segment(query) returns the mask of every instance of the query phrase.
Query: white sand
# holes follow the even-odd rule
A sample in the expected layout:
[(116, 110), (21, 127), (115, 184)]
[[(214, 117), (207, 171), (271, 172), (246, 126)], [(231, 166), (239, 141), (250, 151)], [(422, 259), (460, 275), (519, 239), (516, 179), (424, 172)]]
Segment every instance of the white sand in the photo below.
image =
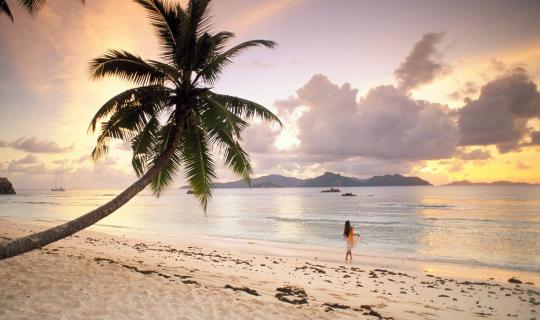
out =
[[(477, 318), (500, 319), (529, 319), (538, 318), (540, 295), (538, 274), (500, 270), (474, 268), (357, 256), (352, 266), (339, 263), (342, 253), (314, 247), (268, 244), (243, 241), (204, 239), (153, 239), (141, 240), (91, 231), (85, 231), (40, 250), (0, 262), (0, 319), (337, 319), (472, 319)], [(0, 241), (40, 230), (44, 226), (0, 220)], [(289, 286), (305, 289), (306, 297), (285, 295), (288, 300), (306, 300), (307, 304), (295, 305), (276, 299), (277, 289)], [(226, 288), (227, 285), (255, 290), (259, 296)], [(506, 281), (512, 275), (525, 282), (533, 282), (537, 284), (511, 284)], [(330, 308), (324, 304), (339, 304)]]

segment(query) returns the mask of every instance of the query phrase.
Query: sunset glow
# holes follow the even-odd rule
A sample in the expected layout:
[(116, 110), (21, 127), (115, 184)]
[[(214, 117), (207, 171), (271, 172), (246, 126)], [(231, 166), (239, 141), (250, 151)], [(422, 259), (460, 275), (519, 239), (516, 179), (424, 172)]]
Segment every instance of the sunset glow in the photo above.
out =
[[(490, 3), (491, 12), (480, 16), (471, 30), (472, 20), (436, 21), (429, 6), (420, 7), (412, 1), (408, 6), (386, 3), (376, 8), (369, 2), (343, 2), (339, 8), (326, 1), (214, 1), (211, 11), (216, 12), (215, 28), (235, 31), (238, 41), (256, 36), (276, 40), (280, 46), (274, 51), (255, 50), (239, 58), (216, 86), (221, 92), (240, 95), (260, 103), (277, 112), (285, 124), (283, 131), (254, 123), (244, 136), (244, 144), (254, 159), (256, 176), (273, 173), (294, 175), (303, 178), (329, 171), (360, 177), (388, 173), (417, 175), (439, 185), (456, 180), (487, 181), (506, 180), (540, 183), (540, 148), (532, 133), (540, 131), (538, 91), (536, 87), (536, 112), (514, 120), (513, 134), (518, 134), (509, 150), (499, 150), (494, 139), (486, 139), (482, 144), (459, 146), (464, 132), (459, 129), (460, 110), (466, 105), (465, 99), (478, 100), (483, 86), (511, 74), (516, 67), (522, 67), (529, 82), (537, 86), (540, 79), (540, 35), (537, 28), (530, 28), (536, 21), (533, 10), (524, 5), (497, 1)], [(107, 161), (96, 166), (88, 159), (96, 138), (85, 131), (94, 112), (109, 98), (132, 85), (115, 79), (90, 81), (87, 62), (109, 49), (122, 48), (148, 58), (159, 58), (157, 40), (149, 24), (140, 23), (145, 17), (144, 11), (126, 1), (90, 1), (85, 5), (49, 3), (36, 17), (27, 16), (20, 8), (13, 8), (19, 23), (13, 24), (7, 19), (0, 20), (0, 93), (1, 99), (0, 176), (8, 176), (22, 187), (48, 187), (56, 172), (63, 171), (67, 184), (74, 188), (122, 187), (134, 179), (129, 145), (119, 141)], [(392, 102), (380, 91), (375, 95), (374, 89), (382, 85), (397, 87), (412, 103), (437, 104), (446, 109), (442, 118), (411, 119), (400, 132), (398, 128), (372, 146), (360, 137), (387, 133), (387, 117), (402, 107), (385, 105)], [(427, 142), (443, 148), (439, 151), (419, 150), (418, 156), (394, 150), (410, 148), (403, 143), (419, 146)], [(399, 27), (378, 25), (380, 19), (391, 20), (399, 16), (403, 19)], [(428, 128), (434, 121), (453, 121), (455, 128)], [(463, 159), (464, 150), (486, 154), (482, 159)], [(433, 63), (433, 69), (416, 70), (403, 63), (415, 64)], [(366, 116), (368, 108), (379, 108), (379, 104), (389, 109), (383, 113)], [(219, 168), (219, 180), (235, 179), (227, 169)], [(452, 4), (446, 3), (449, 19), (461, 15)], [(421, 79), (399, 89), (402, 76)], [(365, 129), (366, 121), (380, 121), (380, 129)], [(327, 13), (336, 23), (321, 26), (320, 20)], [(354, 138), (342, 145), (324, 138), (329, 136), (339, 139)], [(479, 6), (470, 4), (469, 14), (480, 12)], [(503, 22), (493, 17), (503, 12), (509, 16)], [(52, 150), (35, 150), (44, 144), (57, 147)], [(13, 143), (18, 140), (31, 142), (22, 147)], [(441, 141), (429, 141), (430, 131)], [(319, 74), (327, 80), (310, 81)], [(361, 106), (371, 91), (373, 99)], [(324, 42), (318, 37), (334, 34)], [(327, 147), (317, 147), (314, 143), (318, 140)], [(389, 144), (394, 133), (396, 143), (401, 145)], [(342, 114), (358, 110), (356, 116)], [(183, 184), (183, 178), (179, 176), (177, 185)], [(408, 117), (405, 108), (401, 117)]]

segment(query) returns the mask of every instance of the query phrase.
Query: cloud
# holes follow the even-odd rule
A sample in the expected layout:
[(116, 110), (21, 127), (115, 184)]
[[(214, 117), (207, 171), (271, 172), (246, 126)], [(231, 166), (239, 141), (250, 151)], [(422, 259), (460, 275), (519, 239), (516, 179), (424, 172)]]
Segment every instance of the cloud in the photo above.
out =
[(430, 82), (438, 76), (445, 74), (449, 71), (449, 67), (440, 61), (442, 54), (437, 48), (445, 33), (428, 33), (423, 35), (422, 39), (414, 45), (412, 50), (394, 73), (398, 84), (398, 88), (407, 91), (413, 89)]
[(61, 147), (56, 143), (52, 141), (45, 139), (40, 140), (33, 136), (29, 138), (22, 137), (15, 140), (10, 143), (0, 142), (0, 147), (4, 146), (4, 147), (8, 146), (15, 149), (28, 152), (37, 153), (61, 153), (71, 151), (74, 145), (66, 147)]
[(87, 162), (91, 160), (91, 158), (90, 154), (83, 154), (82, 156), (77, 159), (73, 160), (78, 163), (83, 163)]
[(531, 167), (525, 164), (520, 161), (517, 161), (516, 166), (519, 170), (527, 170), (531, 169)]
[(60, 171), (63, 175), (64, 185), (68, 188), (122, 188), (127, 186), (137, 179), (131, 169), (127, 172), (121, 170), (130, 164), (127, 163), (119, 163), (116, 158), (108, 158), (97, 166), (90, 163), (82, 163), (77, 159), (63, 159), (52, 161), (47, 165), (39, 160), (35, 155), (30, 154), (25, 157), (0, 164), (0, 176), (7, 176), (14, 185), (16, 189), (41, 188), (48, 188), (55, 180), (55, 175)]
[[(279, 173), (307, 177), (327, 171), (336, 171), (352, 175), (412, 172), (422, 167), (426, 160), (439, 160), (447, 172), (460, 172), (468, 161), (474, 161), (475, 165), (482, 165), (494, 158), (488, 149), (469, 146), (496, 146), (500, 152), (507, 152), (526, 145), (540, 145), (540, 132), (528, 127), (528, 121), (539, 117), (538, 90), (523, 69), (517, 68), (493, 81), (487, 82), (480, 90), (480, 96), (475, 100), (467, 98), (462, 109), (450, 109), (444, 105), (415, 99), (409, 94), (392, 85), (372, 87), (363, 98), (357, 99), (357, 90), (347, 83), (340, 85), (334, 84), (325, 75), (315, 75), (293, 95), (283, 100), (277, 100), (274, 105), (280, 118), (286, 119), (287, 129), (292, 135), (285, 136), (259, 124), (252, 127), (253, 131), (246, 135), (247, 150), (254, 153), (253, 158), (257, 174)], [(460, 93), (471, 94), (478, 89), (475, 83), (467, 82)], [(291, 148), (280, 149), (278, 141), (283, 138), (295, 140)]]
[(35, 175), (36, 174), (43, 174), (48, 172), (43, 163), (40, 162), (38, 158), (34, 155), (30, 154), (23, 158), (17, 160), (13, 160), (9, 162), (7, 167), (4, 171), (10, 174), (18, 173)]
[(266, 123), (251, 123), (249, 127), (243, 132), (242, 136), (243, 140), (241, 144), (246, 151), (250, 153), (261, 153), (276, 152), (275, 143), (279, 133), (279, 130), (272, 128)]
[(75, 168), (66, 175), (65, 180), (68, 187), (72, 185), (78, 188), (96, 188), (98, 189), (123, 188), (127, 187), (137, 179), (134, 173), (128, 173), (118, 168), (113, 164), (100, 164), (98, 166), (92, 167), (83, 167)]
[(460, 132), (459, 144), (463, 146), (478, 145), (496, 145), (500, 153), (504, 153), (517, 150), (522, 146), (521, 141), (526, 137), (530, 130), (527, 126), (528, 120), (540, 117), (540, 94), (535, 83), (530, 78), (523, 68), (516, 68), (511, 72), (499, 78), (488, 83), (481, 88), (479, 99), (469, 101), (465, 106), (458, 111), (459, 117), (458, 121)]
[(252, 59), (245, 63), (244, 65), (253, 67), (261, 69), (267, 69), (273, 67), (274, 65), (270, 63), (265, 62), (259, 59)]
[(448, 158), (454, 154), (457, 139), (457, 132), (455, 124), (445, 106), (416, 100), (393, 86), (380, 86), (372, 89), (357, 104), (356, 99), (357, 90), (351, 88), (349, 84), (345, 84), (340, 87), (332, 83), (324, 75), (315, 75), (306, 85), (297, 91), (298, 97), (308, 108), (298, 120), (300, 145), (299, 151), (304, 153), (326, 155), (334, 159), (339, 158), (362, 157), (384, 159), (420, 160)]
[(531, 145), (540, 145), (540, 131), (533, 131), (530, 136), (531, 139), (530, 144)]
[(459, 89), (448, 95), (449, 98), (453, 100), (463, 100), (468, 98), (472, 95), (476, 93), (478, 91), (478, 87), (475, 83), (471, 81), (467, 81), (464, 86), (464, 87)]
[[(257, 175), (278, 174), (289, 176), (308, 178), (320, 175), (328, 171), (340, 173), (344, 175), (359, 177), (359, 178), (392, 173), (405, 173), (410, 172), (415, 165), (414, 162), (395, 160), (386, 160), (357, 157), (342, 159), (318, 155), (313, 155), (298, 153), (284, 153), (262, 154), (252, 154), (255, 171)], [(236, 178), (231, 176), (228, 180)]]
[(15, 160), (10, 163), (14, 164), (34, 164), (39, 162), (38, 158), (34, 155), (27, 155), (27, 156), (18, 160)]
[(458, 150), (457, 154), (456, 152), (456, 157), (457, 157), (463, 160), (487, 160), (491, 158), (491, 153), (488, 151), (480, 149), (473, 149), (475, 150), (468, 151), (464, 151)]

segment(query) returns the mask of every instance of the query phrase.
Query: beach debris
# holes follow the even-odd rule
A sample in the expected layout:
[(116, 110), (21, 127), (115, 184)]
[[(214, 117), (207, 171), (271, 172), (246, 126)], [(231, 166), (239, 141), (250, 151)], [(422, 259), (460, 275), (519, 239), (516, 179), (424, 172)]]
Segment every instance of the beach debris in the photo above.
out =
[(326, 307), (325, 311), (327, 312), (332, 311), (335, 309), (342, 309), (344, 310), (351, 309), (351, 307), (346, 305), (344, 305), (337, 303), (324, 303), (323, 306), (327, 306)]
[(369, 278), (378, 278), (377, 274), (373, 271), (370, 271), (369, 274)]
[[(459, 285), (471, 285), (488, 286), (498, 287), (500, 286), (499, 284), (495, 284), (484, 282), (476, 282), (464, 281), (462, 282), (456, 281), (456, 284)], [(474, 288), (473, 288), (469, 288), (467, 289), (474, 290)]]
[(373, 306), (369, 305), (362, 305), (361, 304), (360, 309), (352, 309), (356, 311), (361, 311), (363, 315), (373, 316), (377, 318), (378, 319), (391, 320), (395, 318), (391, 317), (383, 317), (380, 313), (373, 309)]
[(514, 277), (513, 277), (509, 279), (508, 280), (509, 283), (521, 284), (524, 283), (520, 280)]
[(325, 273), (327, 272), (322, 269), (321, 268), (310, 265), (307, 263), (309, 265), (305, 265), (301, 267), (297, 267), (296, 266), (295, 271), (302, 270), (306, 270), (310, 269), (318, 273), (323, 274), (327, 274)]
[(231, 289), (234, 291), (242, 291), (247, 293), (248, 294), (256, 296), (260, 296), (260, 295), (256, 290), (252, 289), (249, 288), (244, 286), (245, 287), (234, 287), (230, 285), (226, 284), (225, 287), (227, 289)]
[(285, 286), (275, 289), (279, 292), (274, 296), (280, 301), (296, 305), (301, 304), (308, 304), (307, 297), (305, 290), (299, 287), (289, 286)]
[(117, 262), (113, 260), (108, 258), (95, 257), (94, 260), (94, 261), (98, 263), (103, 261), (106, 262), (110, 262), (108, 263), (113, 264)]
[(154, 273), (156, 273), (155, 271), (151, 270), (143, 270), (139, 269), (135, 266), (132, 266), (124, 264), (122, 266), (125, 268), (129, 269), (142, 274), (146, 275)]

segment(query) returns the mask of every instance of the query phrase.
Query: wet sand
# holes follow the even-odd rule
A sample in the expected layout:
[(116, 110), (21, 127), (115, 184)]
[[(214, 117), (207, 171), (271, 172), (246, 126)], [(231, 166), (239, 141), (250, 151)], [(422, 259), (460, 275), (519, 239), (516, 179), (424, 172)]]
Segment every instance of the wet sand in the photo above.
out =
[[(379, 258), (356, 255), (352, 264), (343, 264), (341, 251), (325, 248), (235, 240), (204, 238), (171, 238), (113, 234), (92, 231), (85, 231), (36, 251), (0, 262), (0, 319), (26, 319), (30, 318), (53, 319), (222, 319), (424, 319), (539, 319), (540, 290), (538, 274), (508, 270), (499, 270)], [(43, 225), (0, 220), (0, 242), (43, 229)]]

